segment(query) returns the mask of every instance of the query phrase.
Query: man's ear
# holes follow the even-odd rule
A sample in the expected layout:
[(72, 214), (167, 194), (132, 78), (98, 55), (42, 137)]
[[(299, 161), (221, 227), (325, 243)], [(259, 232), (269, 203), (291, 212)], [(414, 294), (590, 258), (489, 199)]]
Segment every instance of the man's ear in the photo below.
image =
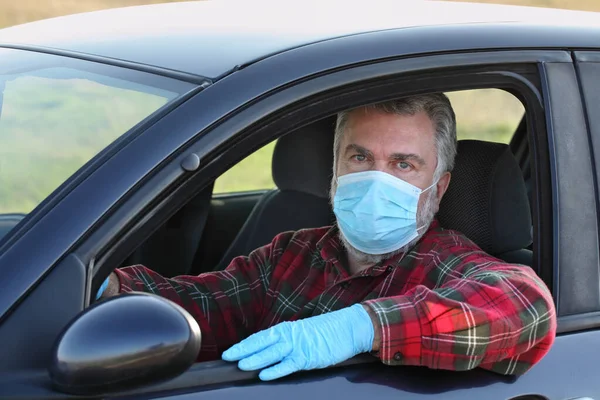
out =
[(437, 187), (438, 207), (445, 193), (449, 185), (451, 179), (451, 175), (450, 172), (445, 172), (439, 180), (437, 184)]

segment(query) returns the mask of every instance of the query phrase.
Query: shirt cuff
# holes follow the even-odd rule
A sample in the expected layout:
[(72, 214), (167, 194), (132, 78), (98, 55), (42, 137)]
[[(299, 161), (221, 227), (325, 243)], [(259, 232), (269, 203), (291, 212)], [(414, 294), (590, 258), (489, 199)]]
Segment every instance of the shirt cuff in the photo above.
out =
[(136, 291), (146, 292), (149, 293), (153, 293), (149, 288), (144, 286), (140, 281), (137, 275), (139, 270), (145, 269), (145, 267), (139, 265), (136, 265), (114, 270), (116, 276), (118, 281), (118, 293), (126, 293)]
[(390, 365), (422, 365), (422, 334), (421, 319), (417, 309), (413, 303), (403, 296), (397, 296), (366, 301), (362, 303), (371, 309), (379, 324), (381, 335), (381, 340), (379, 351), (372, 353), (376, 356), (385, 364)]

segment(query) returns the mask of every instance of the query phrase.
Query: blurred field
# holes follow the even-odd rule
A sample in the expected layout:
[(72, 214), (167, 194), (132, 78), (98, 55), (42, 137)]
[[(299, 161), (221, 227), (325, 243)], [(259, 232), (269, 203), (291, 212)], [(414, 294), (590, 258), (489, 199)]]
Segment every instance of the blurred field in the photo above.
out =
[(448, 0), (448, 1), (471, 2), (480, 3), (503, 4), (529, 6), (539, 7), (558, 8), (589, 11), (600, 11), (600, 0)]
[[(7, 26), (58, 16), (82, 12), (118, 7), (158, 3), (173, 2), (169, 0), (18, 0), (0, 0), (0, 28)], [(600, 11), (600, 0), (445, 0), (449, 1), (455, 1), (489, 3), (508, 4), (573, 9), (593, 11)]]
[(0, 0), (0, 28), (42, 19), (71, 14), (110, 8), (160, 3), (171, 2), (167, 0), (64, 0)]
[[(116, 91), (102, 85), (86, 81), (74, 83), (70, 90), (31, 94), (38, 85), (32, 85), (18, 95), (10, 96), (10, 80), (5, 93), (3, 114), (0, 120), (0, 213), (13, 212), (28, 212), (104, 146), (161, 104), (161, 100), (144, 97), (135, 92)], [(484, 90), (449, 94), (458, 117), (459, 138), (474, 138), (503, 142), (507, 142), (524, 112), (520, 102), (507, 93), (497, 90)], [(0, 0), (0, 28), (51, 17), (116, 7), (168, 2), (160, 0)], [(270, 162), (274, 144), (272, 143), (247, 158), (217, 180), (215, 192), (227, 192), (269, 188), (274, 186), (270, 172)], [(497, 3), (600, 11), (600, 0), (478, 0), (483, 3)], [(103, 107), (96, 107), (78, 99), (88, 99), (95, 96), (95, 105), (102, 103)], [(30, 101), (41, 97), (43, 101)]]

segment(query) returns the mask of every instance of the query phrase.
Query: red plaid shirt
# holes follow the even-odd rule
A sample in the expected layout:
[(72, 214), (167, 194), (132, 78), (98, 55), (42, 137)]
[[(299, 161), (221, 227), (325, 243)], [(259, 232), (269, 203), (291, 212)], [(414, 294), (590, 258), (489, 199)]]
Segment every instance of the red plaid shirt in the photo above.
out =
[(142, 266), (130, 266), (116, 271), (122, 292), (137, 291), (151, 292), (171, 300), (187, 309), (199, 323), (202, 333), (202, 344), (199, 360), (217, 359), (224, 350), (248, 336), (283, 321), (290, 321), (322, 314), (358, 303), (371, 307), (378, 319), (382, 334), (380, 350), (377, 355), (383, 363), (391, 365), (417, 365), (440, 369), (463, 370), (479, 367), (510, 375), (524, 373), (547, 353), (555, 338), (556, 320), (552, 296), (546, 287), (530, 267), (508, 264), (485, 253), (462, 234), (441, 228), (435, 220), (422, 239), (410, 250), (351, 276), (346, 266), (346, 256), (335, 227), (329, 227), (281, 233), (269, 244), (254, 251), (247, 257), (238, 257), (223, 271), (167, 279)]

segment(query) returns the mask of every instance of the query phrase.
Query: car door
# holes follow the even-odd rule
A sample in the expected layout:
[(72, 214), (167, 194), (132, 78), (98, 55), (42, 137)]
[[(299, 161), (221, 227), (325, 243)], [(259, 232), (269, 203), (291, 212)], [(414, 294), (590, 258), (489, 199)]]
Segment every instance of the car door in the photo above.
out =
[[(198, 365), (189, 369), (187, 380), (197, 373), (197, 379), (218, 384), (212, 390), (178, 395), (173, 398), (200, 398), (218, 395), (223, 398), (234, 399), (245, 395), (294, 398), (325, 398), (332, 395), (354, 398), (370, 397), (375, 398), (401, 397), (408, 399), (442, 398), (449, 399), (559, 399), (594, 398), (600, 394), (600, 386), (594, 381), (597, 332), (586, 331), (586, 313), (589, 309), (589, 298), (592, 294), (587, 280), (590, 276), (581, 265), (594, 269), (598, 262), (593, 245), (597, 237), (595, 211), (596, 196), (588, 182), (592, 182), (591, 157), (577, 79), (570, 54), (563, 52), (530, 52), (525, 50), (502, 54), (507, 57), (515, 56), (524, 67), (528, 62), (535, 63), (540, 75), (532, 76), (520, 72), (532, 82), (538, 81), (540, 89), (539, 96), (545, 111), (540, 115), (528, 114), (530, 120), (542, 118), (530, 139), (532, 157), (535, 161), (535, 184), (534, 205), (536, 209), (534, 246), (540, 274), (553, 284), (559, 316), (559, 334), (551, 351), (539, 364), (524, 376), (517, 378), (499, 376), (479, 370), (459, 373), (408, 368), (391, 368), (362, 360), (356, 365), (343, 367), (336, 370), (312, 371), (287, 378), (278, 382), (266, 383), (248, 381), (243, 385), (230, 386), (210, 370)], [(474, 54), (464, 55), (469, 62), (459, 61), (460, 57), (450, 55), (429, 60), (437, 65), (456, 62), (453, 66), (472, 67)], [(242, 372), (227, 370), (224, 364), (219, 371), (222, 376), (229, 371), (232, 381), (245, 380)], [(428, 89), (437, 90), (445, 86), (434, 83), (435, 79), (426, 83)], [(590, 234), (589, 240), (572, 240), (582, 236), (582, 231)], [(580, 357), (583, 349), (592, 357)], [(484, 55), (479, 65), (488, 65)], [(353, 76), (360, 76), (359, 71), (353, 70)], [(416, 60), (405, 60), (406, 66)], [(469, 86), (462, 81), (456, 85)]]
[[(371, 363), (361, 364), (340, 369), (306, 373), (272, 384), (252, 382), (253, 374), (236, 371), (234, 366), (222, 364), (209, 365), (197, 364), (180, 377), (166, 385), (163, 389), (192, 384), (184, 382), (200, 382), (204, 385), (211, 383), (217, 385), (212, 391), (190, 394), (188, 396), (215, 395), (237, 397), (245, 393), (254, 396), (274, 396), (283, 395), (290, 396), (290, 384), (295, 388), (291, 396), (304, 397), (311, 393), (313, 397), (325, 387), (335, 387), (338, 393), (349, 395), (359, 393), (366, 395), (385, 397), (400, 393), (407, 398), (424, 398), (442, 394), (447, 398), (465, 398), (465, 388), (469, 388), (468, 397), (479, 398), (493, 393), (509, 398), (528, 393), (544, 393), (544, 389), (539, 386), (539, 374), (528, 375), (529, 379), (522, 378), (516, 381), (480, 371), (461, 374), (408, 368), (399, 375), (398, 370)], [(203, 139), (208, 139), (209, 135), (219, 136), (228, 131), (231, 135), (231, 140), (244, 133), (244, 128), (238, 128), (238, 134), (232, 133), (232, 126), (256, 125), (254, 119), (257, 111), (249, 108), (244, 111), (245, 116), (238, 115), (206, 135)], [(417, 71), (425, 69), (430, 65), (448, 62), (455, 68), (462, 66), (468, 71), (472, 68), (473, 55), (465, 55), (463, 59), (436, 56), (429, 60), (420, 59), (425, 65), (415, 68)], [(268, 139), (267, 130), (259, 128), (246, 134), (245, 141), (251, 147)], [(421, 84), (430, 85), (431, 90), (442, 89), (444, 80), (438, 78), (445, 77), (445, 72), (424, 78)], [(466, 72), (466, 76), (456, 79), (454, 87), (467, 88), (478, 74), (473, 72)], [(550, 53), (544, 53), (544, 57), (554, 57), (558, 64), (570, 65), (570, 59), (566, 53)], [(288, 117), (272, 123), (282, 126), (298, 122)], [(393, 66), (388, 66), (401, 75), (402, 67), (408, 63), (398, 62)], [(484, 55), (480, 63), (477, 67), (497, 63)], [(432, 387), (428, 382), (432, 380), (441, 380), (449, 384)], [(322, 87), (328, 80), (340, 76), (332, 75), (322, 79), (317, 86)], [(537, 67), (537, 58), (541, 54), (532, 54), (529, 63)], [(243, 152), (244, 146), (229, 148), (228, 153)], [(512, 57), (525, 57), (526, 53), (506, 54), (507, 58), (504, 63)], [(307, 116), (310, 103), (296, 111)], [(280, 103), (273, 111), (286, 110), (285, 103)], [(325, 97), (320, 102), (321, 112), (326, 112)], [(246, 385), (230, 387), (232, 382), (245, 381)], [(201, 140), (192, 147), (206, 149)], [(356, 84), (363, 79), (353, 78), (348, 84)], [(292, 88), (301, 93), (301, 84)], [(225, 81), (213, 85), (216, 90), (220, 84), (229, 83)], [(297, 102), (300, 97), (294, 96), (291, 101)], [(528, 62), (521, 61), (525, 69)], [(356, 70), (352, 70), (352, 75), (358, 74)], [(532, 112), (532, 118), (536, 118), (536, 113)], [(277, 120), (273, 115), (269, 121)], [(339, 103), (340, 95), (334, 100)], [(468, 58), (469, 64), (463, 64)], [(543, 244), (536, 244), (539, 249)], [(241, 119), (247, 118), (244, 124)], [(369, 75), (361, 77), (365, 80)], [(266, 135), (261, 140), (261, 134)], [(288, 116), (291, 112), (285, 111)]]
[[(525, 95), (535, 133), (531, 140), (536, 166), (536, 206), (534, 250), (541, 275), (552, 284), (561, 318), (560, 333), (554, 347), (538, 366), (521, 378), (503, 377), (479, 370), (461, 373), (408, 368), (390, 368), (363, 357), (352, 361), (353, 365), (303, 373), (270, 384), (256, 381), (256, 374), (239, 371), (235, 366), (218, 361), (196, 364), (175, 380), (118, 394), (122, 397), (205, 398), (218, 396), (227, 400), (245, 397), (325, 398), (330, 396), (385, 398), (394, 396), (408, 399), (445, 398), (557, 399), (599, 395), (600, 387), (594, 367), (596, 332), (584, 330), (580, 296), (590, 296), (588, 285), (580, 285), (581, 293), (574, 293), (567, 284), (584, 280), (573, 266), (598, 265), (589, 245), (597, 236), (597, 225), (585, 210), (587, 202), (596, 203), (593, 188), (572, 185), (591, 179), (589, 147), (575, 72), (569, 52), (524, 50), (453, 53), (389, 60), (386, 56), (397, 54), (398, 49), (382, 48), (358, 65), (360, 50), (365, 42), (348, 41), (345, 56), (328, 59), (331, 44), (296, 50), (284, 57), (269, 58), (232, 74), (177, 107), (107, 161), (62, 200), (34, 230), (12, 245), (0, 258), (0, 266), (15, 278), (20, 259), (40, 269), (24, 271), (20, 278), (23, 284), (0, 299), (4, 314), (0, 330), (4, 343), (14, 343), (48, 355), (59, 330), (75, 313), (70, 309), (38, 341), (18, 336), (33, 315), (34, 321), (47, 321), (54, 311), (52, 296), (70, 296), (71, 301), (84, 306), (111, 269), (194, 194), (247, 154), (247, 150), (268, 142), (285, 130), (352, 106), (390, 96), (426, 90), (452, 90), (509, 84)], [(44, 371), (44, 357), (40, 357), (2, 377), (1, 397), (57, 397)], [(59, 263), (38, 260), (31, 250), (56, 225), (65, 242), (55, 253)], [(68, 216), (82, 218), (75, 227), (60, 227), (56, 222)], [(294, 70), (281, 67), (305, 59), (320, 59), (319, 63), (300, 63)], [(123, 172), (109, 189), (99, 184), (113, 178), (116, 171)], [(85, 213), (72, 214), (81, 201), (90, 204)], [(568, 238), (575, 233), (585, 234), (586, 240), (576, 242)], [(571, 376), (566, 386), (557, 377)], [(136, 157), (143, 149), (148, 153), (144, 159)], [(582, 348), (590, 357), (581, 358)]]

